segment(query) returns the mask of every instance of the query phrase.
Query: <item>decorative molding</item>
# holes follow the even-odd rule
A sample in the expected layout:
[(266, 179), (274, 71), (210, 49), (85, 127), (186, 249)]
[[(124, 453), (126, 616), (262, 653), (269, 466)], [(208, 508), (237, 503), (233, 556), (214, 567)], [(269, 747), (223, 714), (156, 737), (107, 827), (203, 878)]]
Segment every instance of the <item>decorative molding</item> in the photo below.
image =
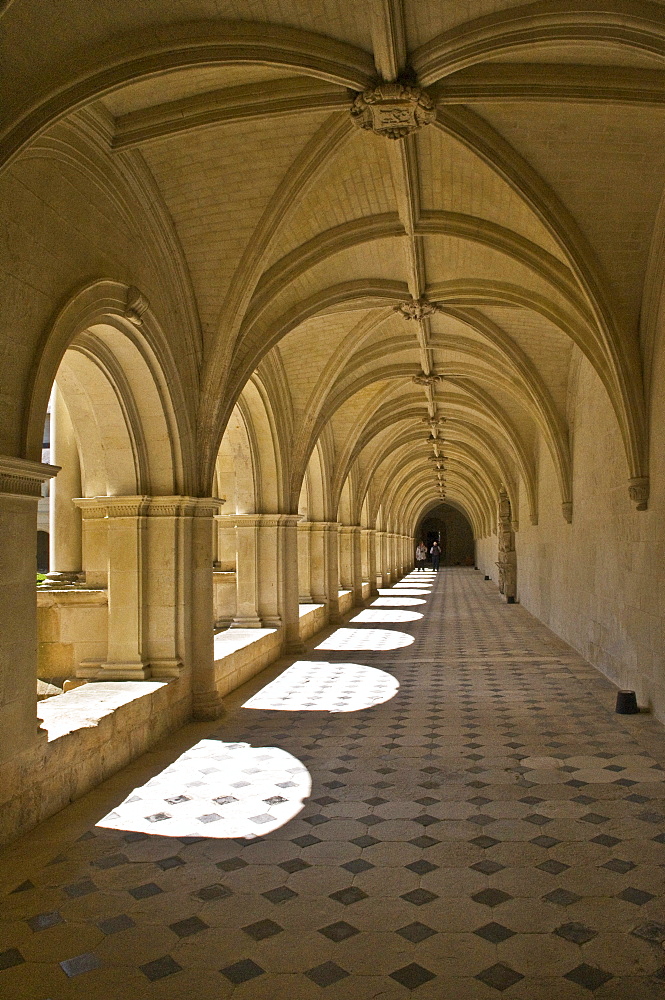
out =
[[(274, 528), (292, 525), (296, 525), (304, 519), (302, 514), (259, 513), (231, 514), (215, 515), (215, 520), (225, 521), (236, 527), (270, 527)], [(329, 526), (327, 522), (311, 522), (312, 526), (322, 523), (325, 527)]]
[(412, 377), (412, 382), (418, 385), (426, 386), (432, 386), (444, 380), (444, 376), (443, 375), (431, 373), (427, 374), (422, 371), (420, 373)]
[(137, 327), (141, 327), (143, 323), (143, 317), (149, 308), (149, 301), (138, 288), (131, 286), (127, 292), (127, 298), (124, 316)]
[(60, 467), (6, 456), (0, 456), (0, 494), (26, 498), (40, 498), (42, 483), (49, 479), (54, 478), (60, 470)]
[(643, 476), (641, 477), (634, 477), (629, 480), (629, 495), (631, 500), (635, 505), (636, 510), (641, 511), (648, 509), (649, 490), (650, 486), (649, 477)]
[(430, 97), (422, 88), (399, 83), (382, 82), (378, 86), (364, 91), (356, 96), (350, 109), (351, 119), (356, 126), (393, 140), (401, 139), (427, 125), (433, 122), (436, 116), (436, 109)]
[(446, 422), (446, 418), (441, 416), (435, 417), (428, 417), (423, 417), (421, 422), (427, 425), (432, 429), (440, 429)]
[(200, 498), (178, 495), (153, 497), (147, 496), (120, 496), (85, 498), (77, 498), (72, 500), (81, 511), (84, 519), (131, 517), (211, 517), (217, 514), (224, 500), (220, 498)]
[(412, 298), (404, 301), (393, 307), (395, 312), (400, 313), (406, 320), (415, 320), (419, 321), (442, 310), (437, 304), (429, 302), (425, 296), (418, 298)]
[(573, 511), (573, 505), (572, 501), (565, 501), (561, 504), (563, 516), (567, 523), (572, 523)]

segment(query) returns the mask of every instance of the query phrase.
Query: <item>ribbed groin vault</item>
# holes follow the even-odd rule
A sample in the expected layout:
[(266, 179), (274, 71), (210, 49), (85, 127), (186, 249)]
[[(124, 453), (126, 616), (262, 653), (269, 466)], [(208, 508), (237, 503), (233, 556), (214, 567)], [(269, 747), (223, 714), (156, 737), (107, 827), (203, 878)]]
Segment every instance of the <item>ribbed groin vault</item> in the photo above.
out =
[(0, 838), (8, 841), (57, 812), (187, 721), (223, 718), (226, 696), (281, 656), (301, 656), (305, 641), (410, 572), (419, 536), (442, 539), (444, 571), (458, 564), (485, 584), (498, 605), (519, 604), (658, 719), (665, 712), (665, 3), (633, 0), (469, 0), (180, 0), (176, 3), (129, 0), (3, 0), (0, 4), (0, 204), (3, 238), (0, 317)]

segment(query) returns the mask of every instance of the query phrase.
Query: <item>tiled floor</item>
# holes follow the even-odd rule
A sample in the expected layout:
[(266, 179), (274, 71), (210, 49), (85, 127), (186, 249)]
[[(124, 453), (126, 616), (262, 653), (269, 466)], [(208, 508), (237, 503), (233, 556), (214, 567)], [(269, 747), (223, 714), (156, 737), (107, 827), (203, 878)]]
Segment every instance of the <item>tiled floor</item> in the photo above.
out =
[[(663, 728), (649, 716), (614, 716), (614, 688), (521, 608), (502, 604), (493, 585), (472, 570), (444, 570), (432, 586), (422, 573), (377, 599), (380, 617), (358, 615), (282, 675), (286, 661), (229, 698), (225, 724), (191, 725), (5, 852), (1, 867), (0, 996), (4, 1000), (144, 1000), (243, 1000), (396, 1000), (412, 995), (429, 1000), (482, 1000), (503, 994), (523, 1000), (647, 1000), (665, 996), (665, 785)], [(417, 610), (424, 618), (390, 620), (390, 609)]]

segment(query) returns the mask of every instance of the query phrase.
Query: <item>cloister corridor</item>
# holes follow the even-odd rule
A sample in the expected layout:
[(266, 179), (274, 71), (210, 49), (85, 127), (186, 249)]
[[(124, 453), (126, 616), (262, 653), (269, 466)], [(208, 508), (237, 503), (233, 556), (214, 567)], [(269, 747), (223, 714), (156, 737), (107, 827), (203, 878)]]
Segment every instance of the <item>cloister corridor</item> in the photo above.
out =
[(614, 715), (614, 686), (518, 604), (502, 602), (495, 585), (470, 567), (410, 574), (308, 641), (299, 658), (282, 658), (228, 697), (224, 721), (187, 724), (123, 770), (4, 850), (1, 860), (0, 995), (4, 1000), (125, 1000), (314, 1000), (397, 1000), (412, 995), (430, 1000), (490, 1000), (501, 993), (524, 1000), (649, 1000), (663, 995), (665, 779), (662, 725), (650, 715)]

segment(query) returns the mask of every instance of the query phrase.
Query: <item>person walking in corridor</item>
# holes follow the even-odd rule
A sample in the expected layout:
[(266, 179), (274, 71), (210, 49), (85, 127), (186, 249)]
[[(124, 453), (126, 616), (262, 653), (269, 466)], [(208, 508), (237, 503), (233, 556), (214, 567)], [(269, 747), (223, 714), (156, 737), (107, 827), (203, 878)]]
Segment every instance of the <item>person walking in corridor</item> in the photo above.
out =
[(422, 539), (421, 539), (416, 549), (415, 555), (416, 567), (416, 571), (424, 571), (427, 557), (427, 548)]
[(439, 568), (440, 558), (441, 554), (441, 550), (439, 544), (435, 539), (430, 549), (430, 553), (432, 561), (432, 567), (434, 571), (438, 572)]

